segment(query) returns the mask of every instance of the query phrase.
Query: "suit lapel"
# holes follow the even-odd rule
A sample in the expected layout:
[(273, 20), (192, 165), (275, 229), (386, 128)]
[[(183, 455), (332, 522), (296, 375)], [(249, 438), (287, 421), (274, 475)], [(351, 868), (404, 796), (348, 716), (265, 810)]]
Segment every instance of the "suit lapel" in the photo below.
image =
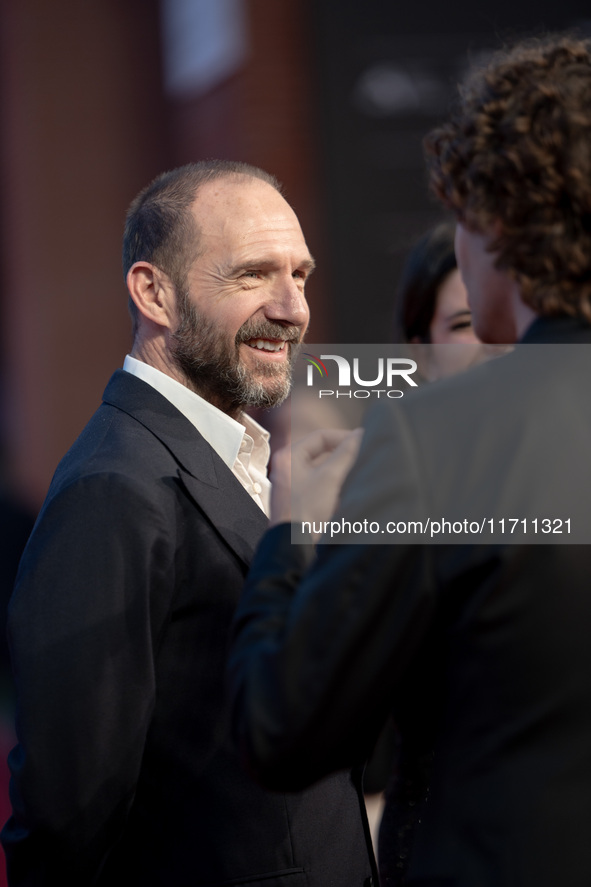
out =
[(218, 486), (214, 487), (189, 473), (179, 469), (179, 476), (187, 492), (206, 515), (219, 533), (245, 563), (249, 565), (257, 545), (268, 524), (267, 517), (223, 462), (219, 460)]
[(178, 475), (186, 491), (227, 543), (245, 563), (249, 564), (260, 537), (268, 526), (268, 519), (223, 461), (189, 421), (166, 398), (144, 381), (119, 369), (112, 377), (104, 393), (103, 401), (127, 413), (147, 428), (172, 454), (179, 464)]

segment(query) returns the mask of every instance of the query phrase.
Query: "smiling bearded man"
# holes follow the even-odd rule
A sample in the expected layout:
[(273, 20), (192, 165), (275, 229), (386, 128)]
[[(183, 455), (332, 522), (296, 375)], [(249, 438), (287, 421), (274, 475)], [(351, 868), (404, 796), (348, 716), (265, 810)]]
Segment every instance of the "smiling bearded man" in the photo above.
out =
[[(247, 321), (239, 330), (233, 343), (227, 343), (215, 320), (210, 321), (201, 316), (186, 294), (177, 293), (180, 322), (173, 335), (172, 352), (191, 389), (230, 415), (240, 412), (244, 407), (267, 408), (280, 405), (289, 394), (291, 385), (291, 371), (300, 348), (300, 336), (297, 330), (287, 330), (280, 325), (265, 321)], [(240, 360), (239, 346), (242, 342), (255, 349), (276, 352), (287, 349), (288, 361), (280, 364), (260, 363), (255, 373), (248, 370)], [(262, 375), (264, 382), (255, 376)]]
[(310, 319), (303, 287), (314, 265), (296, 216), (269, 174), (242, 164), (211, 161), (163, 173), (130, 206), (124, 240), (124, 264), (134, 326), (133, 349), (107, 386), (102, 405), (58, 468), (23, 561), (12, 604), (10, 626), (18, 698), (19, 744), (11, 755), (13, 816), (2, 831), (11, 885), (59, 884), (63, 887), (162, 887), (240, 885), (275, 887), (362, 887), (371, 883), (372, 867), (360, 790), (344, 772), (300, 793), (282, 795), (263, 790), (243, 771), (229, 737), (224, 671), (229, 627), (253, 550), (268, 522), (268, 434), (243, 411), (246, 406), (278, 404), (289, 391), (291, 361)]

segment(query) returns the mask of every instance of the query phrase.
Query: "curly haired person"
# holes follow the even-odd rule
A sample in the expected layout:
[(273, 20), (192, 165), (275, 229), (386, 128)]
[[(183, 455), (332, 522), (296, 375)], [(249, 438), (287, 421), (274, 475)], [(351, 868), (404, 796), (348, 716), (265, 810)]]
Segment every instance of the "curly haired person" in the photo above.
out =
[[(397, 779), (387, 798), (378, 844), (381, 884), (426, 887), (580, 887), (591, 884), (591, 646), (591, 546), (557, 536), (529, 535), (451, 540), (454, 544), (414, 544), (408, 536), (386, 537), (389, 544), (321, 544), (316, 551), (292, 544), (288, 521), (317, 520), (312, 492), (347, 463), (341, 444), (318, 467), (319, 448), (307, 445), (275, 458), (272, 527), (260, 543), (237, 614), (230, 672), (234, 693), (234, 732), (251, 770), (267, 787), (295, 789), (367, 756), (384, 721), (393, 713), (402, 738), (403, 755)], [(343, 486), (336, 519), (419, 522), (438, 515), (450, 498), (459, 515), (476, 501), (514, 518), (527, 513), (551, 518), (550, 503), (579, 516), (582, 530), (591, 526), (591, 474), (588, 468), (591, 428), (588, 387), (591, 370), (591, 45), (585, 40), (560, 35), (522, 43), (496, 56), (466, 83), (451, 119), (428, 136), (426, 146), (432, 188), (457, 219), (457, 261), (468, 291), (475, 333), (486, 343), (520, 342), (511, 353), (377, 407), (368, 415), (361, 450)], [(293, 497), (288, 496), (287, 468), (291, 467)]]
[[(506, 313), (499, 302), (494, 305), (497, 324), (491, 330), (483, 318), (476, 319), (477, 331), (485, 341), (514, 341), (535, 315), (554, 316), (565, 315), (591, 322), (591, 69), (589, 41), (563, 37), (550, 37), (518, 44), (512, 50), (495, 55), (486, 67), (475, 72), (460, 91), (460, 102), (449, 122), (431, 133), (425, 141), (432, 189), (442, 202), (455, 213), (458, 223), (456, 250), (460, 254), (472, 245), (494, 255), (493, 268), (510, 277), (515, 306)], [(471, 267), (464, 262), (462, 272), (474, 311), (478, 311), (479, 288)], [(512, 316), (517, 310), (524, 318), (516, 330)]]

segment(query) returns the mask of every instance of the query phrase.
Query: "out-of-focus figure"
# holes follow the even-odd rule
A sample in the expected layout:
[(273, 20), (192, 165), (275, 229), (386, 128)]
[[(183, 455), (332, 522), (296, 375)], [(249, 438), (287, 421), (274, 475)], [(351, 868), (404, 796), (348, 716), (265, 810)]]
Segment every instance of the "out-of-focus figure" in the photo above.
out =
[(454, 246), (455, 223), (442, 222), (424, 234), (412, 249), (405, 263), (399, 283), (396, 303), (395, 338), (403, 337), (406, 342), (423, 346), (416, 351), (421, 374), (427, 382), (455, 374), (499, 353), (499, 346), (484, 346), (473, 329), (468, 294), (457, 265)]

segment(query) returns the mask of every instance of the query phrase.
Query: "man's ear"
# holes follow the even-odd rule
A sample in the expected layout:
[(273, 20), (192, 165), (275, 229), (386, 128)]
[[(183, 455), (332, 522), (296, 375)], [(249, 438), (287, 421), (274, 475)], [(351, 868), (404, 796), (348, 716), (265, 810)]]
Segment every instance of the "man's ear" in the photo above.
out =
[(138, 261), (132, 265), (127, 274), (127, 285), (130, 296), (142, 316), (154, 323), (169, 328), (173, 325), (175, 316), (176, 302), (174, 287), (168, 276), (154, 265), (145, 261)]

